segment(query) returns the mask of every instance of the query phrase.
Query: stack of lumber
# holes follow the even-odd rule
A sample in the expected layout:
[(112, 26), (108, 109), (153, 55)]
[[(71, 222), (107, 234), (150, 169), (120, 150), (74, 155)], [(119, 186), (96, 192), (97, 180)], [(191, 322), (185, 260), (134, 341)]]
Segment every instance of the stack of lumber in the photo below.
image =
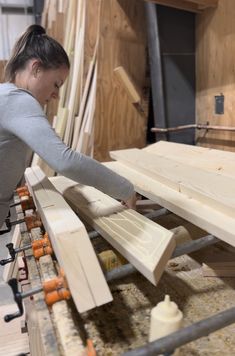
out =
[[(137, 0), (124, 1), (114, 0), (107, 1), (101, 0), (45, 0), (42, 22), (48, 33), (62, 44), (68, 54), (71, 64), (70, 73), (60, 92), (60, 99), (47, 105), (46, 113), (56, 132), (67, 145), (73, 149), (102, 161), (110, 160), (109, 151), (115, 149), (133, 147), (144, 147), (145, 143), (148, 109), (148, 80), (146, 76), (146, 34), (143, 19), (144, 3)], [(39, 165), (48, 176), (52, 176), (56, 173), (36, 156), (32, 165)], [(115, 70), (120, 67), (125, 74), (124, 80), (120, 85)], [(134, 60), (138, 57), (138, 61)]]
[(167, 142), (159, 142), (141, 150), (135, 149), (124, 150), (111, 152), (111, 157), (119, 162), (111, 162), (105, 164), (110, 168), (131, 180), (139, 193), (153, 200), (178, 215), (200, 227), (219, 238), (232, 245), (235, 246), (235, 217), (234, 213), (235, 203), (234, 183), (235, 183), (235, 153), (193, 146)]
[[(50, 35), (61, 43), (69, 56), (71, 67), (69, 76), (61, 89), (59, 100), (50, 102), (46, 108), (46, 113), (56, 132), (67, 145), (87, 155), (91, 155), (93, 138), (92, 133), (94, 110), (94, 105), (96, 93), (97, 70), (96, 59), (96, 45), (94, 51), (89, 59), (84, 60), (84, 53), (86, 4), (85, 0), (74, 1), (76, 0), (66, 1), (53, 0), (45, 2), (42, 20), (42, 24), (46, 29), (48, 34)], [(39, 165), (48, 176), (53, 176), (55, 172), (50, 168), (36, 155), (33, 158), (32, 166)]]

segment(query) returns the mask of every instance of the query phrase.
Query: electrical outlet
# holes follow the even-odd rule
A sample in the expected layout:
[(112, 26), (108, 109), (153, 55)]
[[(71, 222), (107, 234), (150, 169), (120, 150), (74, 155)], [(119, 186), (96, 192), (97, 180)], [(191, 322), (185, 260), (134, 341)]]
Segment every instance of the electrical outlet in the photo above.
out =
[(224, 95), (222, 94), (218, 96), (215, 96), (215, 114), (219, 115), (223, 115), (224, 113)]

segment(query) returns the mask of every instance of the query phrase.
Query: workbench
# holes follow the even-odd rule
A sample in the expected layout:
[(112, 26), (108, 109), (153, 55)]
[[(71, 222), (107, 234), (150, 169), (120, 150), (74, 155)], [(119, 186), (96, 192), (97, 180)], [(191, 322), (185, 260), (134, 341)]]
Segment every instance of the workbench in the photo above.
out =
[[(80, 347), (82, 353), (88, 337), (93, 341), (97, 354), (104, 355), (119, 355), (131, 349), (130, 354), (143, 355), (156, 354), (157, 343), (148, 344), (148, 337), (151, 308), (164, 298), (164, 294), (169, 294), (184, 313), (184, 327), (233, 306), (234, 288), (234, 280), (230, 278), (228, 284), (219, 279), (201, 278), (201, 265), (196, 261), (194, 252), (193, 259), (187, 255), (176, 257), (168, 262), (164, 273), (157, 287), (153, 285), (129, 264), (119, 267), (105, 274), (115, 301), (78, 315), (73, 301), (60, 301), (48, 310), (43, 297), (42, 293), (35, 294), (32, 301), (28, 298), (24, 300), (31, 352), (32, 355), (77, 355)], [(218, 350), (225, 350), (231, 355), (234, 348), (233, 339), (233, 327), (226, 328), (226, 334), (221, 330), (213, 334), (208, 338), (201, 339), (180, 348), (180, 355), (189, 355), (196, 351), (200, 355), (210, 354), (214, 347)], [(25, 254), (29, 273), (28, 278), (30, 286), (27, 281), (22, 281), (22, 290), (25, 292), (40, 285), (42, 279), (55, 275), (57, 262), (49, 256), (40, 257), (40, 262), (36, 262), (29, 248)], [(193, 237), (204, 237), (204, 232), (175, 215), (155, 204), (155, 208), (142, 210), (150, 218), (154, 218), (157, 222), (170, 229), (180, 225), (185, 224)], [(191, 243), (186, 247), (177, 247), (173, 256), (181, 255), (187, 252), (218, 241), (219, 240), (207, 235), (205, 239), (200, 240), (199, 247)], [(110, 247), (97, 232), (91, 231), (90, 236), (97, 254)], [(42, 232), (39, 228), (33, 229), (30, 233), (26, 231), (25, 224), (21, 224), (22, 245), (28, 244), (29, 239), (38, 239)], [(195, 328), (193, 324), (194, 333), (190, 333), (190, 337), (195, 337)], [(208, 249), (214, 249), (222, 247), (213, 246)], [(202, 329), (203, 335), (207, 335), (206, 330)], [(186, 340), (189, 336), (189, 329), (186, 333)], [(229, 310), (230, 318), (230, 323), (233, 316)], [(218, 319), (215, 325), (219, 325)], [(208, 322), (205, 329), (208, 330)], [(168, 338), (166, 345), (170, 343)], [(22, 217), (19, 212), (18, 218)], [(177, 339), (182, 341), (182, 337)]]

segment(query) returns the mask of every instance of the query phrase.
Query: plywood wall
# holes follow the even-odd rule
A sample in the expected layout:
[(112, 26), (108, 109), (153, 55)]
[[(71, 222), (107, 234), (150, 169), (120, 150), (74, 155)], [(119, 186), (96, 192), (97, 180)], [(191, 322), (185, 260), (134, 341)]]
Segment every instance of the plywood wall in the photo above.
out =
[(97, 92), (95, 116), (94, 157), (101, 161), (105, 161), (110, 160), (109, 153), (110, 150), (132, 147), (144, 147), (146, 143), (146, 132), (147, 118), (140, 115), (137, 110), (130, 101), (127, 94), (120, 86), (115, 79), (113, 71), (117, 66), (123, 66), (136, 86), (145, 105), (147, 101), (146, 88), (148, 86), (146, 74), (147, 60), (146, 26), (145, 21), (144, 2), (137, 0), (101, 0), (100, 16), (99, 39), (98, 53), (97, 57), (98, 63), (98, 71)]
[(4, 72), (4, 68), (6, 64), (6, 61), (4, 60), (0, 60), (0, 83), (4, 82), (3, 81)]
[[(206, 123), (208, 120), (211, 125), (235, 126), (235, 0), (219, 0), (217, 8), (208, 10), (197, 16), (196, 33), (197, 31), (196, 64), (197, 91), (196, 106), (196, 111), (197, 123)], [(204, 146), (233, 151), (235, 151), (235, 133), (227, 132), (207, 131), (204, 130), (197, 133), (197, 143)], [(224, 94), (224, 115), (215, 115), (215, 95)]]

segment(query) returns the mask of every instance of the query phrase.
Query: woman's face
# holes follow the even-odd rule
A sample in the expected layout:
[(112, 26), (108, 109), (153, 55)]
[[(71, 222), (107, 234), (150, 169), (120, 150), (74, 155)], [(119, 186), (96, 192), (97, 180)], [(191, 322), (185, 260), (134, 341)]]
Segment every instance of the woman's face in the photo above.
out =
[(57, 99), (59, 96), (59, 90), (65, 81), (69, 73), (69, 69), (65, 66), (62, 66), (57, 69), (44, 69), (40, 67), (36, 70), (33, 76), (28, 82), (28, 89), (40, 103), (43, 106), (48, 103), (52, 99)]
[(28, 90), (37, 99), (39, 103), (43, 106), (48, 103), (52, 99), (57, 99), (59, 96), (59, 89), (67, 78), (69, 71), (69, 69), (64, 65), (56, 69), (45, 69), (41, 66), (39, 61), (35, 59), (31, 59), (27, 64), (25, 68), (21, 71), (17, 72), (14, 83), (19, 87)]

